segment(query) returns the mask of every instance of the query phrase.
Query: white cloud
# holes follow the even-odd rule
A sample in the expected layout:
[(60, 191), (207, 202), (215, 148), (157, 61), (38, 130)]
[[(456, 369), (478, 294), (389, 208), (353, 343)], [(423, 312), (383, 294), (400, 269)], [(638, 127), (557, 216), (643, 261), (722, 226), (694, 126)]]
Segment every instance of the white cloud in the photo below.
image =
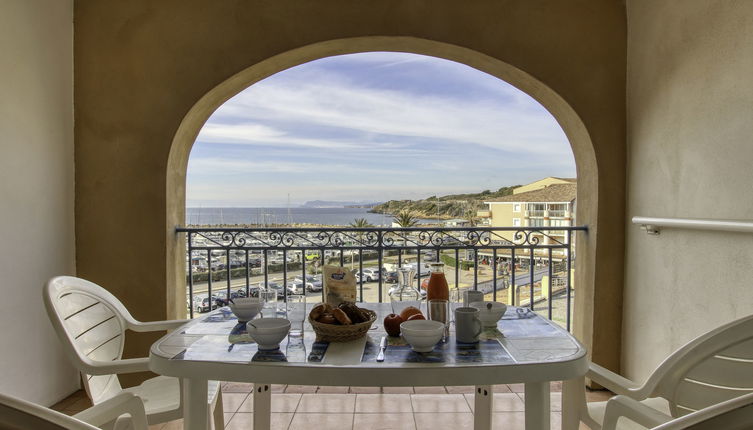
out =
[[(265, 85), (261, 82), (244, 91), (217, 110), (210, 122), (215, 134), (237, 136), (233, 131), (220, 131), (224, 128), (236, 130), (238, 121), (259, 121), (328, 127), (362, 133), (396, 137), (431, 138), (457, 142), (467, 142), (501, 150), (537, 154), (561, 153), (558, 146), (569, 152), (564, 134), (551, 116), (531, 100), (527, 104), (521, 98), (507, 99), (508, 103), (469, 100), (462, 102), (452, 98), (427, 95), (421, 96), (390, 90), (356, 87), (348, 83), (307, 81), (289, 85)], [(302, 145), (319, 145), (329, 142), (336, 147), (338, 142), (316, 140), (312, 143), (307, 139), (300, 140), (278, 133), (261, 134), (252, 129), (246, 142), (263, 140)]]

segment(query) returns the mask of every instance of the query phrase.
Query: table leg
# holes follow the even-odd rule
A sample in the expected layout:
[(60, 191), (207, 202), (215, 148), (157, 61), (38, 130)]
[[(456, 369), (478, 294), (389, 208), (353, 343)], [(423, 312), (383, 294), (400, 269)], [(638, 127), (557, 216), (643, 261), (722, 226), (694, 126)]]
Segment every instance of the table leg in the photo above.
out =
[(582, 412), (583, 403), (585, 398), (585, 378), (581, 377), (576, 379), (563, 381), (562, 404), (562, 430), (577, 430), (579, 426), (580, 415)]
[(271, 388), (269, 384), (254, 384), (253, 405), (253, 410), (254, 414), (253, 418), (254, 424), (254, 429), (269, 429), (271, 424)]
[(525, 430), (550, 430), (550, 392), (549, 381), (543, 381), (545, 382), (525, 383)]
[(185, 379), (183, 384), (184, 396), (183, 414), (184, 416), (184, 430), (206, 430), (209, 421), (208, 412), (208, 380), (204, 379)]
[(482, 386), (476, 386), (474, 402), (474, 430), (491, 430), (492, 422), (493, 390), (491, 385), (486, 385)]

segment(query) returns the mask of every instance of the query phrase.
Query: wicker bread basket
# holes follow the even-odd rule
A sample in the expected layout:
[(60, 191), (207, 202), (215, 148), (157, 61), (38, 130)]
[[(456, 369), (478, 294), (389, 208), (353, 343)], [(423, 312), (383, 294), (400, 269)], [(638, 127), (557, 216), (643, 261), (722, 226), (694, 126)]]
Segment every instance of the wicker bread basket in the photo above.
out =
[(318, 341), (331, 342), (345, 342), (358, 339), (364, 336), (369, 330), (377, 316), (375, 312), (367, 309), (362, 310), (370, 315), (369, 320), (361, 323), (348, 325), (331, 324), (321, 323), (314, 320), (309, 316), (308, 320), (312, 326)]

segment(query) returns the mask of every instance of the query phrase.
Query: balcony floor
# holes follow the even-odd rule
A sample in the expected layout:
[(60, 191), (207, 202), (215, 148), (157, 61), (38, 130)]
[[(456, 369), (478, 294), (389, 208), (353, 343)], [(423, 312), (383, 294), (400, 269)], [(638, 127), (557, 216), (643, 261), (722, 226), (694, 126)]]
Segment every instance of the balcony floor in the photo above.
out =
[[(274, 385), (272, 401), (272, 429), (283, 429), (294, 430), (311, 428), (311, 419), (319, 425), (345, 430), (364, 427), (376, 429), (457, 429), (472, 428), (473, 387), (327, 387), (284, 385)], [(524, 429), (523, 384), (494, 385), (494, 428)], [(223, 400), (227, 430), (251, 429), (253, 425), (253, 410), (251, 398), (252, 384), (225, 382), (223, 386)], [(80, 390), (52, 407), (67, 414), (75, 414), (91, 405), (84, 391)], [(551, 417), (552, 429), (560, 429), (560, 415), (561, 384), (556, 382), (551, 384)], [(183, 430), (182, 419), (168, 423), (150, 426), (153, 430)], [(606, 391), (587, 392), (588, 401), (604, 401), (613, 395)]]

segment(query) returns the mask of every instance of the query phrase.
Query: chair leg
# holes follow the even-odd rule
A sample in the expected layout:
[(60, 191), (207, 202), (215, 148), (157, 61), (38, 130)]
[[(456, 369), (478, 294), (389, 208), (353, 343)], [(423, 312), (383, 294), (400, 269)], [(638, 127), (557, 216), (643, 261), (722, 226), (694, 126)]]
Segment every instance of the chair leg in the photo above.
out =
[(213, 403), (208, 405), (209, 409), (210, 408), (208, 416), (214, 421), (210, 424), (208, 428), (215, 430), (224, 430), (224, 410), (222, 396), (222, 391), (220, 388)]

